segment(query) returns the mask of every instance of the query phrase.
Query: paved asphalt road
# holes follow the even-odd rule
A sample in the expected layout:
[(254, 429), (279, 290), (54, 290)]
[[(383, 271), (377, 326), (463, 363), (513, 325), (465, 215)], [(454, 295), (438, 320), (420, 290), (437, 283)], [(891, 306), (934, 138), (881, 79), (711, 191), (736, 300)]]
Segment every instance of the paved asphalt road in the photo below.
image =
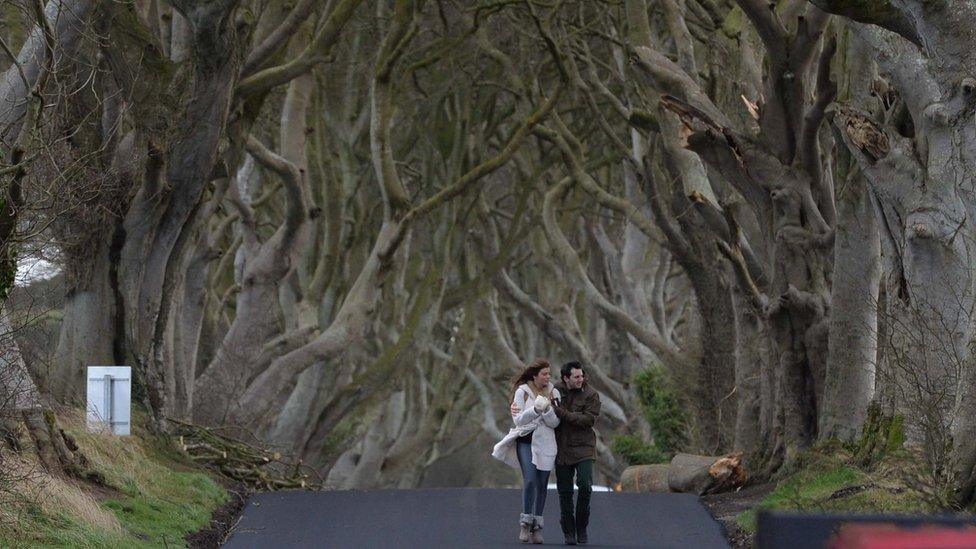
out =
[[(428, 490), (281, 492), (256, 494), (248, 501), (243, 516), (225, 547), (233, 549), (258, 548), (444, 548), (525, 547), (517, 541), (520, 491), (511, 489), (442, 489)], [(629, 547), (697, 549), (728, 548), (722, 529), (693, 495), (681, 494), (641, 494), (593, 493), (589, 547)], [(558, 522), (559, 508), (557, 494), (550, 489), (546, 507), (544, 536), (547, 545), (564, 544)]]

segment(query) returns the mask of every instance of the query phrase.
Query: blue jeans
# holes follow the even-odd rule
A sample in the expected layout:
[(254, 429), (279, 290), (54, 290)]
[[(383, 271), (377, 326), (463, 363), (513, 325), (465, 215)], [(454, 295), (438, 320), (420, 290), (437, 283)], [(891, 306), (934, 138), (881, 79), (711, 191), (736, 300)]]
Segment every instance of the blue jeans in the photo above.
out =
[(547, 487), (550, 471), (539, 471), (532, 462), (531, 443), (517, 442), (517, 454), (523, 477), (523, 514), (543, 515), (547, 492)]

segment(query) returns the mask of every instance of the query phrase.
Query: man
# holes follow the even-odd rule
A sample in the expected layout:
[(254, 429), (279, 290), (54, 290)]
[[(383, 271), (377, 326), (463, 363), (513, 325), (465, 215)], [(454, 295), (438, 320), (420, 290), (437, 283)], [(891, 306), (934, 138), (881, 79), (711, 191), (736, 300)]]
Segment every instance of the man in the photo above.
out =
[[(588, 542), (587, 528), (589, 519), (592, 488), (593, 466), (596, 455), (596, 435), (593, 427), (600, 413), (601, 405), (598, 393), (587, 386), (584, 369), (580, 363), (575, 361), (564, 364), (561, 369), (561, 384), (557, 386), (561, 397), (554, 410), (561, 423), (555, 430), (557, 446), (557, 454), (555, 467), (561, 514), (561, 525), (567, 545), (584, 544)], [(575, 510), (573, 500), (574, 490), (573, 485), (574, 475), (578, 492)]]

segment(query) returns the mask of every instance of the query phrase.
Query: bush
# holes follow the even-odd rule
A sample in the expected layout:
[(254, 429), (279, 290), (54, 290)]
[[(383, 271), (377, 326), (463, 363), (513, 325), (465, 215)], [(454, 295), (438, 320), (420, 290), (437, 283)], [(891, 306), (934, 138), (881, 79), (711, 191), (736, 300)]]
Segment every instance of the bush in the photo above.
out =
[(654, 443), (647, 443), (637, 436), (631, 435), (618, 435), (613, 438), (611, 445), (611, 450), (616, 454), (621, 456), (626, 461), (628, 465), (636, 465), (666, 462), (668, 459), (658, 448)]
[(651, 427), (655, 446), (658, 450), (667, 456), (673, 455), (687, 444), (687, 437), (688, 425), (687, 415), (681, 405), (677, 395), (663, 371), (658, 368), (651, 368), (637, 374), (634, 379), (634, 383), (642, 410)]

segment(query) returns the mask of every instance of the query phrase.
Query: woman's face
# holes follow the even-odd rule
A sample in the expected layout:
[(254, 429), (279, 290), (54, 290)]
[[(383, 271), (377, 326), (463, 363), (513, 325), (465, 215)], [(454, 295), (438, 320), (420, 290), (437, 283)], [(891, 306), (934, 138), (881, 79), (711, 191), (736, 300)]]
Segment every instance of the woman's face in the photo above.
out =
[(534, 384), (539, 387), (543, 387), (549, 384), (551, 375), (550, 368), (546, 367), (539, 371), (533, 379)]

